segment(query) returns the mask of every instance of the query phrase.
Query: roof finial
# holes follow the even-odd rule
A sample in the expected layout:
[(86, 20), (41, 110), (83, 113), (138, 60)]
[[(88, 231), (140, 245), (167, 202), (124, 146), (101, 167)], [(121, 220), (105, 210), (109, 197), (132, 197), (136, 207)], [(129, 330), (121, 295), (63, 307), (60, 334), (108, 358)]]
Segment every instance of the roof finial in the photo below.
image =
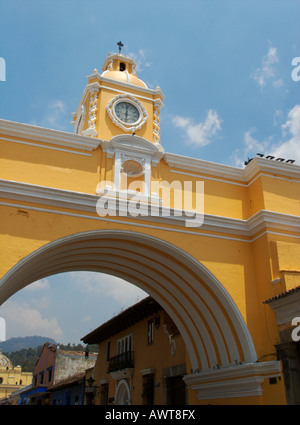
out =
[(119, 46), (119, 53), (121, 53), (121, 48), (124, 46), (121, 41), (116, 44)]

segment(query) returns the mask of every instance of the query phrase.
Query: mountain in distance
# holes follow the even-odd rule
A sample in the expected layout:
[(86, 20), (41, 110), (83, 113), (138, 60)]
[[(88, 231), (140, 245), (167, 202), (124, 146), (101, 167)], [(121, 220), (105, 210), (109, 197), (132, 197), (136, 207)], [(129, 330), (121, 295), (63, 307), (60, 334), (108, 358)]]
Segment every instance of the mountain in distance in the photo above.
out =
[(57, 343), (52, 338), (37, 336), (27, 336), (25, 337), (21, 337), (11, 338), (5, 341), (0, 342), (0, 348), (2, 352), (10, 353), (24, 349), (35, 348), (39, 346), (43, 346), (46, 342), (49, 342), (55, 344)]

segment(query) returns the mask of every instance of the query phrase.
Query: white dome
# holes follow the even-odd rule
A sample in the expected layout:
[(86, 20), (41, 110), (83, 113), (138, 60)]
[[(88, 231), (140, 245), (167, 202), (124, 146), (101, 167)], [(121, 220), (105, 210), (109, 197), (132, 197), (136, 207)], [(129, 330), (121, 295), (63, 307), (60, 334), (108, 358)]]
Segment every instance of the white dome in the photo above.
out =
[(12, 362), (4, 355), (2, 353), (0, 348), (0, 367), (13, 368)]

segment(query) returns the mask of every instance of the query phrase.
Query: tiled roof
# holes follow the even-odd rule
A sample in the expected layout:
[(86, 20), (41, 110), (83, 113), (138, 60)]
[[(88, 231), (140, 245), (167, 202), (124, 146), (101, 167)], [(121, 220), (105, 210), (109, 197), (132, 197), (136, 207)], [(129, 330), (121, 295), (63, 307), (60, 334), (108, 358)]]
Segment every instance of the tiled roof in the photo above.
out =
[(268, 304), (272, 302), (280, 299), (290, 295), (293, 293), (298, 292), (300, 290), (300, 286), (299, 286), (287, 291), (286, 291), (271, 298), (263, 302), (264, 304)]
[[(65, 350), (59, 350), (59, 355), (72, 356), (84, 357), (85, 356), (85, 352), (83, 351), (75, 351), (69, 350), (71, 351)], [(93, 353), (89, 352), (89, 357), (97, 357), (98, 355), (98, 353)]]
[(103, 324), (87, 335), (80, 339), (85, 343), (92, 344), (96, 344), (124, 330), (147, 317), (158, 311), (162, 309), (162, 308), (150, 295), (139, 302), (128, 308), (119, 314)]
[(85, 372), (83, 372), (78, 374), (77, 374), (70, 377), (66, 378), (47, 388), (49, 391), (56, 390), (63, 387), (71, 385), (80, 383), (83, 380), (85, 376)]

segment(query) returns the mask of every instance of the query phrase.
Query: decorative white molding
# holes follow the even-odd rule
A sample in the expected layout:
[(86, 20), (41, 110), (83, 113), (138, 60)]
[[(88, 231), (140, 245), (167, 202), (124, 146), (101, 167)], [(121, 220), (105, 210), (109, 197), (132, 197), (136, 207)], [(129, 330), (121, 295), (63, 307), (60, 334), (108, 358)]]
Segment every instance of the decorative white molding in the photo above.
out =
[(156, 166), (164, 156), (164, 149), (160, 145), (156, 145), (152, 143), (146, 139), (139, 136), (125, 135), (114, 136), (110, 141), (101, 141), (101, 147), (111, 158), (115, 152), (120, 152), (127, 155), (137, 158), (147, 158), (151, 159), (152, 165)]
[[(142, 126), (146, 123), (148, 116), (146, 110), (140, 101), (134, 97), (128, 94), (120, 94), (116, 96), (108, 103), (106, 108), (109, 116), (114, 124), (122, 129), (127, 132), (134, 132), (142, 128)], [(121, 101), (127, 102), (134, 105), (138, 109), (139, 113), (139, 118), (136, 123), (129, 124), (125, 123), (119, 119), (115, 112), (115, 105)]]
[[(163, 93), (161, 89), (158, 85), (155, 89), (151, 89), (146, 87), (138, 86), (137, 85), (126, 82), (121, 81), (108, 78), (103, 75), (99, 75), (101, 74), (96, 70), (92, 74), (87, 76), (87, 80), (95, 79), (95, 77), (103, 88), (104, 86), (105, 85), (100, 83), (107, 83), (110, 85), (114, 85), (119, 87), (119, 86), (124, 88), (126, 93), (128, 93), (128, 89), (131, 90), (137, 90), (140, 92), (150, 95), (151, 97), (155, 96), (159, 96), (162, 100), (164, 97)], [(110, 86), (105, 86), (106, 90), (107, 89), (113, 90)], [(151, 100), (153, 99), (148, 99)]]
[(82, 132), (83, 135), (88, 137), (89, 136), (93, 138), (96, 138), (97, 136), (97, 132), (95, 128), (95, 124), (92, 124), (90, 127)]
[(177, 169), (192, 171), (204, 174), (206, 174), (244, 182), (243, 169), (235, 167), (225, 165), (202, 160), (195, 158), (187, 157), (180, 155), (166, 152), (164, 158), (165, 162), (171, 167)]
[(263, 394), (262, 383), (263, 385), (264, 380), (270, 377), (278, 377), (281, 375), (280, 370), (280, 361), (269, 361), (271, 362), (255, 363), (249, 363), (221, 368), (220, 369), (205, 371), (188, 375), (183, 378), (188, 387), (198, 392), (198, 399), (203, 400), (238, 397), (259, 396)]
[(154, 193), (150, 194), (152, 196), (144, 195), (137, 191), (127, 190), (116, 190), (108, 186), (104, 187), (106, 188), (101, 188), (97, 189), (97, 195), (104, 198), (105, 201), (111, 199), (118, 199), (118, 213), (122, 216), (127, 216), (127, 210), (128, 201), (134, 201), (138, 203), (141, 203), (140, 208), (141, 212), (148, 214), (148, 206), (151, 206), (151, 213), (159, 215), (159, 206), (162, 205), (162, 200)]
[(102, 71), (104, 71), (110, 69), (111, 69), (112, 65), (114, 60), (120, 60), (130, 64), (132, 68), (132, 70), (134, 70), (136, 66), (134, 59), (122, 53), (113, 53), (109, 52), (102, 67)]
[(291, 324), (292, 320), (296, 317), (300, 317), (300, 291), (296, 291), (298, 292), (291, 293), (286, 296), (281, 297), (277, 299), (270, 300), (268, 303), (271, 308), (272, 308), (276, 315), (276, 320), (278, 325), (285, 324)]
[(103, 140), (101, 144), (103, 151), (107, 153), (108, 157), (113, 158), (115, 155), (114, 164), (114, 177), (113, 188), (116, 192), (120, 192), (120, 186), (122, 166), (123, 162), (125, 162), (128, 157), (143, 165), (144, 183), (144, 191), (143, 195), (149, 197), (151, 196), (151, 165), (156, 166), (161, 159), (163, 158), (164, 152), (163, 148), (159, 145), (155, 145), (142, 137), (130, 135), (120, 135), (112, 138), (109, 142)]
[(131, 398), (130, 394), (132, 385), (131, 378), (131, 376), (129, 380), (130, 384), (129, 385), (126, 379), (121, 379), (118, 383), (115, 392), (115, 403), (118, 404), (123, 404), (130, 405), (131, 403)]
[(272, 173), (292, 178), (300, 179), (300, 166), (296, 164), (291, 164), (283, 163), (278, 161), (255, 157), (244, 169), (244, 174), (246, 181), (250, 181), (258, 173)]
[(92, 154), (90, 153), (83, 152), (79, 151), (75, 151), (71, 149), (58, 147), (45, 145), (39, 143), (33, 142), (29, 142), (13, 139), (8, 138), (0, 136), (0, 141), (6, 141), (11, 143), (15, 143), (30, 146), (39, 147), (44, 149), (53, 150), (57, 151), (62, 152), (84, 156), (87, 156), (92, 157)]
[(88, 128), (83, 131), (82, 134), (86, 136), (89, 136), (93, 138), (97, 137), (96, 123), (98, 106), (98, 99), (100, 87), (99, 83), (95, 82), (96, 83), (89, 84), (87, 87), (90, 94), (89, 107), (88, 124)]
[[(90, 194), (46, 187), (43, 186), (0, 179), (0, 196), (4, 198), (9, 199), (46, 205), (95, 213), (97, 201), (99, 200), (99, 196)], [(250, 237), (268, 226), (284, 232), (298, 232), (300, 227), (300, 217), (276, 212), (261, 210), (248, 220), (244, 220), (206, 214), (204, 216), (204, 223), (201, 227), (201, 230), (214, 231), (236, 235)], [(174, 214), (174, 210), (170, 209), (170, 216), (154, 215), (150, 217), (136, 217), (145, 220), (151, 219), (152, 222), (158, 222), (180, 226), (184, 226), (185, 217)], [(112, 188), (104, 188), (98, 195), (110, 197), (117, 197), (124, 200), (125, 204), (120, 204), (119, 208), (126, 208), (126, 200), (133, 198), (138, 194), (136, 192), (122, 191), (116, 191)], [(148, 203), (152, 203), (158, 206), (162, 204), (162, 200), (152, 193), (150, 200), (147, 196), (143, 197), (140, 193), (141, 202)]]
[[(0, 131), (3, 135), (12, 136), (21, 139), (21, 143), (24, 139), (28, 139), (32, 143), (35, 141), (43, 143), (48, 143), (53, 145), (79, 149), (86, 151), (91, 151), (97, 148), (100, 144), (102, 140), (94, 140), (88, 137), (56, 130), (39, 127), (27, 124), (18, 123), (0, 119)], [(12, 139), (11, 142), (18, 142)]]
[(111, 377), (116, 381), (119, 380), (129, 378), (131, 378), (133, 374), (134, 370), (134, 368), (127, 368), (125, 369), (113, 372), (110, 372)]
[(74, 127), (74, 134), (81, 134), (81, 130), (83, 125), (86, 113), (86, 109), (84, 105), (82, 104), (78, 110), (79, 111), (78, 113), (74, 113), (73, 115), (75, 119), (72, 123)]
[(97, 82), (92, 82), (94, 83), (89, 83), (86, 87), (88, 90), (91, 96), (92, 96), (96, 95), (95, 99), (94, 99), (95, 101), (97, 97), (100, 89), (101, 87), (99, 83)]
[(295, 232), (299, 232), (300, 226), (300, 216), (298, 216), (265, 210), (261, 210), (247, 220), (248, 231), (251, 236), (263, 229), (269, 227), (279, 230)]
[[(260, 158), (254, 158), (246, 168), (241, 168), (205, 161), (195, 158), (186, 157), (171, 153), (165, 153), (164, 159), (170, 167), (177, 169), (192, 171), (199, 173), (200, 175), (194, 177), (206, 178), (200, 174), (222, 178), (235, 181), (233, 183), (238, 182), (246, 184), (250, 182), (250, 180), (255, 178), (257, 174), (270, 173), (295, 179), (290, 181), (300, 182), (300, 166), (293, 164), (287, 164)], [(267, 175), (270, 177), (277, 177), (270, 174)]]
[(141, 164), (143, 168), (144, 180), (144, 191), (143, 195), (149, 197), (151, 196), (151, 165), (156, 166), (163, 156), (164, 152), (161, 146), (157, 146), (142, 137), (130, 135), (120, 135), (113, 138), (108, 142), (104, 141), (101, 144), (103, 151), (111, 158), (115, 157), (114, 162), (114, 174), (113, 191), (120, 192), (120, 187), (122, 164), (129, 158)]
[(155, 368), (151, 367), (146, 369), (140, 370), (140, 372), (142, 375), (143, 376), (151, 374), (154, 374), (155, 372)]
[(161, 104), (157, 102), (154, 102), (154, 106), (153, 125), (153, 142), (159, 144), (160, 142), (160, 112)]

